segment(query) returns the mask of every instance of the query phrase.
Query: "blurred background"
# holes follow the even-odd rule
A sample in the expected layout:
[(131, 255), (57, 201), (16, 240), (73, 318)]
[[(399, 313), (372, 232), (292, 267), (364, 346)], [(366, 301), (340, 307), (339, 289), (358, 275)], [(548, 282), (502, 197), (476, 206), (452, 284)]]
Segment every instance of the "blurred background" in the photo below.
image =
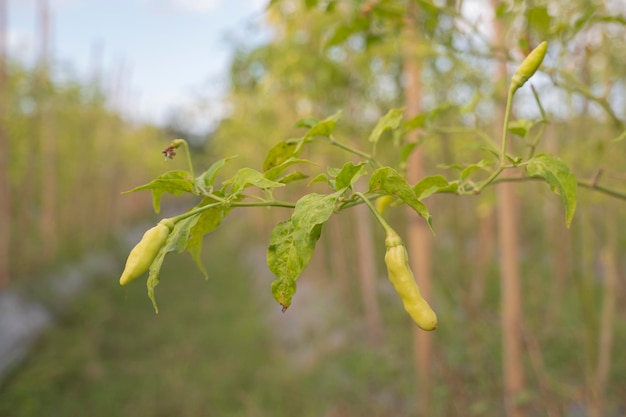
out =
[[(0, 416), (472, 416), (626, 416), (626, 319), (625, 252), (626, 6), (622, 0), (445, 1), (335, 0), (205, 0), (0, 0)], [(302, 117), (323, 118), (341, 109), (345, 113), (334, 134), (356, 148), (367, 149), (370, 130), (390, 108), (407, 106), (420, 129), (417, 141), (425, 175), (480, 179), (484, 142), (499, 143), (507, 81), (523, 57), (544, 39), (550, 46), (542, 71), (532, 79), (536, 97), (528, 84), (515, 96), (514, 119), (522, 120), (509, 138), (512, 155), (547, 152), (560, 156), (579, 180), (577, 212), (569, 229), (561, 201), (544, 182), (514, 183), (506, 197), (514, 216), (502, 218), (502, 184), (470, 197), (435, 195), (425, 201), (433, 215), (436, 237), (427, 241), (429, 295), (441, 325), (432, 335), (416, 331), (386, 277), (383, 260), (385, 235), (363, 210), (345, 210), (327, 223), (312, 261), (300, 279), (294, 303), (284, 315), (272, 297), (265, 253), (271, 229), (291, 214), (287, 209), (237, 209), (205, 241), (206, 281), (187, 255), (167, 255), (157, 293), (160, 313), (155, 315), (141, 283), (121, 288), (117, 282), (128, 251), (152, 223), (198, 204), (193, 198), (165, 195), (161, 214), (153, 214), (150, 193), (120, 194), (169, 170), (186, 168), (185, 157), (165, 161), (161, 152), (175, 137), (189, 140), (197, 172), (216, 160), (239, 155), (224, 168), (223, 179), (245, 165), (260, 170), (266, 152), (274, 143), (303, 134), (293, 124)], [(316, 143), (302, 156), (326, 167), (341, 167), (350, 156)], [(390, 164), (398, 163), (397, 139), (388, 134), (379, 143), (378, 156)], [(389, 218), (410, 244), (410, 213), (391, 206)], [(281, 196), (293, 202), (305, 192), (328, 192), (304, 181)], [(408, 88), (410, 78), (421, 80), (417, 95)], [(509, 240), (500, 233), (507, 223), (514, 232)]]

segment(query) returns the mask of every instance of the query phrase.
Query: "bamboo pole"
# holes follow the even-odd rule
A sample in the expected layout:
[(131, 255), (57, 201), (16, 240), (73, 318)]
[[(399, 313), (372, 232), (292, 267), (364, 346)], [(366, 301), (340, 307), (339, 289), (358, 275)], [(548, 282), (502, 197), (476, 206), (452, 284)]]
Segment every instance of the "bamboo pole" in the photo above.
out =
[(9, 177), (9, 156), (10, 150), (7, 124), (8, 122), (8, 107), (9, 85), (7, 70), (7, 7), (6, 0), (0, 0), (0, 292), (9, 286), (10, 280), (11, 207), (11, 197)]
[[(415, 53), (420, 41), (417, 26), (417, 9), (414, 3), (410, 3), (405, 20), (403, 69), (405, 104), (406, 109), (405, 116), (409, 118), (416, 116), (422, 111), (421, 99), (422, 95), (421, 68), (418, 58)], [(409, 255), (409, 259), (414, 271), (417, 283), (425, 299), (431, 300), (431, 245), (432, 235), (425, 222), (409, 209), (408, 242), (407, 250)], [(432, 367), (433, 333), (423, 332), (413, 325), (414, 355), (414, 362), (416, 370), (418, 399), (417, 412), (418, 416), (428, 416), (432, 407), (433, 390), (431, 384), (433, 371)], [(418, 146), (412, 153), (407, 162), (407, 179), (410, 184), (416, 184), (425, 174), (423, 149)], [(418, 131), (412, 131), (406, 139), (410, 142), (418, 142)]]

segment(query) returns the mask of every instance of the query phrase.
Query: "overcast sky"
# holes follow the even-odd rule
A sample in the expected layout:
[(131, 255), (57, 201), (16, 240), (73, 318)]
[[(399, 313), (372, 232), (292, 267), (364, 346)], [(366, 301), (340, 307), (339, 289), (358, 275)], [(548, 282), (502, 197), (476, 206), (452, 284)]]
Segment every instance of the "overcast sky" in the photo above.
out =
[[(262, 22), (266, 0), (50, 0), (53, 37), (51, 47), (55, 62), (62, 68), (62, 73), (71, 73), (84, 81), (92, 78), (96, 67), (100, 67), (104, 84), (110, 89), (123, 73), (124, 84), (123, 107), (132, 117), (155, 122), (163, 122), (170, 108), (190, 105), (196, 96), (218, 98), (225, 87), (226, 73), (232, 47), (226, 40), (227, 35), (240, 34), (251, 24)], [(40, 51), (37, 6), (40, 0), (8, 0), (9, 52), (23, 62), (33, 63)], [(217, 100), (211, 100), (203, 122), (207, 123), (220, 112), (215, 107)], [(250, 40), (258, 42), (262, 35)]]

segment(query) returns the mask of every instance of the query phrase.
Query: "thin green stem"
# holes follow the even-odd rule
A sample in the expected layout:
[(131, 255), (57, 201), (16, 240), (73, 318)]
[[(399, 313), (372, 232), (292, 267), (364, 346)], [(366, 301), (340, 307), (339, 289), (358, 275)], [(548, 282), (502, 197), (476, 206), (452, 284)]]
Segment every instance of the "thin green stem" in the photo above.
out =
[(355, 195), (362, 199), (369, 208), (377, 220), (381, 225), (385, 231), (386, 235), (393, 234), (397, 234), (386, 221), (374, 206), (365, 195), (359, 192), (356, 192)]
[[(615, 190), (599, 185), (593, 180), (577, 180), (577, 185), (584, 188), (597, 191), (603, 194), (622, 200), (626, 201), (626, 193)], [(544, 181), (544, 179), (540, 177), (508, 177), (504, 178), (499, 178), (491, 182), (495, 184), (505, 182), (514, 182), (537, 181)]]
[(274, 200), (272, 201), (246, 202), (236, 202), (229, 204), (233, 207), (278, 207), (291, 208), (295, 208), (295, 203)]
[[(276, 207), (295, 208), (295, 203), (288, 202), (282, 201), (260, 201), (258, 202), (234, 202), (229, 204), (230, 207)], [(221, 198), (220, 201), (196, 208), (189, 211), (181, 214), (170, 219), (175, 223), (203, 212), (209, 209), (220, 206), (224, 206), (227, 201)]]
[(198, 207), (187, 212), (181, 214), (170, 219), (175, 223), (176, 223), (180, 221), (193, 216), (209, 209), (222, 205), (221, 201), (220, 202), (212, 203), (204, 206)]
[(192, 179), (195, 179), (195, 176), (193, 166), (191, 159), (191, 155), (188, 144), (186, 140), (183, 140), (183, 145), (185, 150), (187, 162), (189, 167), (190, 174)]
[(506, 157), (506, 151), (508, 127), (508, 123), (510, 116), (512, 105), (512, 101), (516, 88), (515, 89), (512, 83), (508, 92), (503, 125), (501, 149), (499, 167), (492, 173), (490, 177), (473, 190), (474, 195), (480, 193), (484, 188), (490, 184), (507, 168), (511, 168), (511, 165), (505, 165)]
[(509, 90), (507, 100), (503, 124), (502, 139), (501, 153), (500, 158), (500, 163), (501, 167), (504, 166), (506, 157), (507, 134), (508, 132), (508, 123), (510, 116), (512, 106), (512, 102), (515, 91), (512, 84)]
[(339, 147), (339, 148), (356, 155), (361, 157), (371, 162), (376, 166), (380, 167), (383, 165), (372, 156), (372, 155), (362, 151), (344, 143), (337, 141), (331, 134), (328, 139), (332, 145)]
[(507, 165), (503, 166), (500, 166), (484, 181), (476, 188), (471, 192), (474, 194), (478, 194), (486, 187), (490, 184), (494, 182), (499, 175), (506, 169), (515, 167), (512, 165)]

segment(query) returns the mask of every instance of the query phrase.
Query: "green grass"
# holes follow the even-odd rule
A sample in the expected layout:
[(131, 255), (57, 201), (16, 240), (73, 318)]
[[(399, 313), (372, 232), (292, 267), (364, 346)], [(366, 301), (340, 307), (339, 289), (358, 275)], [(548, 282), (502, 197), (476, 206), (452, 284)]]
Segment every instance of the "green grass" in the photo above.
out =
[[(380, 297), (386, 336), (383, 345), (375, 350), (366, 345), (361, 311), (346, 312), (329, 281), (320, 281), (321, 291), (309, 295), (323, 307), (307, 310), (306, 292), (302, 283), (293, 305), (284, 316), (271, 298), (269, 273), (244, 266), (240, 244), (234, 243), (227, 228), (207, 238), (206, 261), (210, 277), (206, 282), (186, 254), (167, 256), (157, 291), (160, 313), (155, 315), (141, 280), (123, 288), (118, 285), (118, 276), (104, 277), (71, 305), (33, 351), (28, 360), (0, 385), (0, 417), (219, 416), (284, 417), (413, 415), (420, 395), (416, 388), (412, 352), (411, 324), (394, 293), (381, 292)], [(500, 336), (497, 330), (497, 302), (480, 318), (470, 323), (456, 304), (441, 302), (437, 309), (442, 323), (435, 336), (433, 391), (435, 400), (433, 416), (464, 415), (501, 416)], [(580, 387), (583, 373), (580, 350), (571, 348), (580, 335), (579, 316), (566, 311), (559, 326), (548, 330), (535, 326), (549, 375), (561, 387)], [(613, 407), (621, 403), (625, 361), (621, 358), (618, 347), (624, 343), (624, 326), (618, 322), (609, 398)], [(555, 399), (567, 408), (572, 395), (565, 391)], [(345, 341), (330, 349), (333, 334), (339, 334)], [(302, 363), (302, 352), (315, 352), (313, 361)], [(575, 307), (576, 300), (565, 297), (565, 306)], [(304, 335), (300, 338), (288, 337), (296, 329)], [(327, 315), (330, 306), (341, 314)], [(306, 276), (302, 282), (316, 281), (314, 276)], [(533, 371), (528, 366), (529, 379), (532, 383)]]
[(210, 267), (212, 278), (206, 282), (185, 256), (172, 256), (167, 259), (157, 291), (161, 312), (155, 315), (147, 298), (145, 286), (137, 282), (127, 288), (119, 287), (116, 277), (99, 280), (89, 292), (81, 296), (51, 331), (47, 333), (26, 363), (4, 382), (0, 392), (0, 416), (170, 416), (237, 415), (245, 401), (247, 391), (260, 382), (258, 376), (271, 361), (268, 336), (258, 307), (252, 300), (245, 271), (232, 269), (238, 262), (232, 253), (213, 253), (214, 257), (223, 261)]
[[(290, 359), (290, 346), (280, 346), (280, 338), (273, 340), (284, 320), (298, 320), (295, 314), (281, 316), (272, 329), (268, 315), (271, 308), (280, 309), (272, 303), (268, 280), (265, 291), (254, 294), (250, 280), (256, 272), (241, 267), (242, 262), (234, 249), (218, 239), (210, 239), (217, 240), (209, 249), (207, 259), (210, 280), (204, 280), (187, 255), (170, 255), (166, 259), (157, 291), (160, 313), (155, 314), (147, 297), (145, 286), (139, 280), (124, 288), (118, 286), (118, 276), (103, 277), (71, 306), (34, 349), (28, 360), (3, 382), (0, 388), (0, 417), (77, 416), (103, 417), (118, 416), (319, 416), (333, 409), (356, 415), (367, 410), (368, 415), (385, 415), (384, 410), (404, 408), (410, 384), (410, 358), (392, 360), (366, 348), (359, 338), (352, 345), (326, 353), (311, 367), (296, 367)], [(408, 354), (411, 345), (407, 343), (404, 348)]]

